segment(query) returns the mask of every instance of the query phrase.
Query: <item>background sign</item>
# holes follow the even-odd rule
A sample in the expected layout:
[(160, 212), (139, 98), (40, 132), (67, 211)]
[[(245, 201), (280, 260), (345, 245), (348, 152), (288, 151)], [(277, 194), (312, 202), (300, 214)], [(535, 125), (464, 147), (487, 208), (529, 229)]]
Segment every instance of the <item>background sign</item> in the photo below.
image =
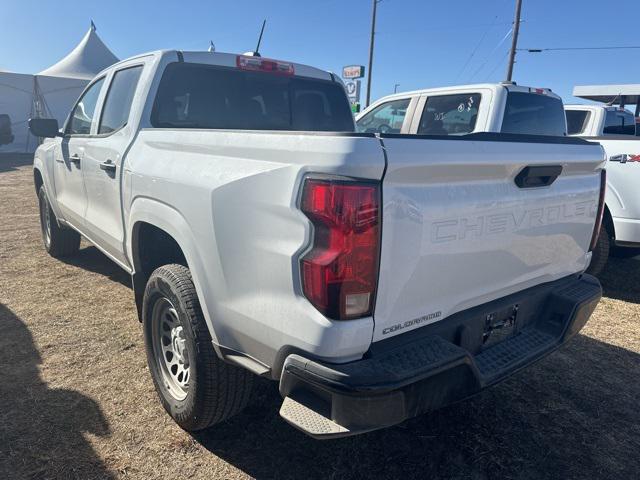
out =
[(349, 99), (352, 103), (356, 103), (360, 101), (361, 81), (359, 80), (351, 80), (345, 82), (345, 88)]
[(351, 107), (353, 113), (358, 113), (360, 110), (360, 104), (361, 80), (348, 80), (344, 82), (346, 91)]
[(365, 67), (358, 65), (353, 65), (351, 66), (347, 66), (343, 67), (343, 72), (342, 76), (346, 79), (354, 79), (363, 78), (364, 76)]

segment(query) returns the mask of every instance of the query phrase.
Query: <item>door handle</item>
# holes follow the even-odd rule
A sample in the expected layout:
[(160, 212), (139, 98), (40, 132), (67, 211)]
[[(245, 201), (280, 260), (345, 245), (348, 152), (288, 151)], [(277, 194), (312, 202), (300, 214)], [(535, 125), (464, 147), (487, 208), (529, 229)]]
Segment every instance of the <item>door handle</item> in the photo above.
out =
[(563, 167), (559, 165), (551, 165), (547, 166), (526, 166), (515, 178), (515, 183), (520, 188), (531, 188), (547, 186), (551, 185), (557, 178), (561, 174)]
[(111, 175), (111, 174), (115, 174), (116, 170), (116, 166), (111, 160), (107, 160), (107, 161), (100, 163), (100, 169), (106, 172)]
[(80, 157), (78, 154), (74, 154), (69, 157), (69, 161), (72, 163), (76, 164), (78, 167), (80, 163)]

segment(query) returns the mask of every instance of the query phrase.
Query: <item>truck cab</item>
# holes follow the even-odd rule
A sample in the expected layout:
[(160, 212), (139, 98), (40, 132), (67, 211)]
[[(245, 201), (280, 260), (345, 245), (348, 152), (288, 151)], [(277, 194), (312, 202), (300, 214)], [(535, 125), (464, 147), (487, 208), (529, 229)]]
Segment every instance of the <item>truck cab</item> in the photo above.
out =
[(428, 135), (462, 135), (479, 132), (561, 136), (566, 135), (566, 127), (561, 98), (548, 89), (522, 86), (511, 83), (454, 86), (421, 90), (396, 94), (382, 98), (372, 104), (356, 117), (357, 131), (367, 133), (386, 133)]
[(609, 137), (616, 136), (633, 137), (640, 133), (636, 127), (636, 121), (632, 112), (624, 108), (614, 106), (590, 105), (565, 105), (568, 134), (570, 135), (586, 137)]

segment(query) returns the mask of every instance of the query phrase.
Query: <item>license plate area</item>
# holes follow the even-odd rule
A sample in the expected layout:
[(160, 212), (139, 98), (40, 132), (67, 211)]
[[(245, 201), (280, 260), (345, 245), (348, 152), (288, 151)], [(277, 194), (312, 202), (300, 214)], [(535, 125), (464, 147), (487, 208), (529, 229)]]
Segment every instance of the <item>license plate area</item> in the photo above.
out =
[(503, 341), (513, 336), (517, 331), (517, 320), (519, 305), (515, 304), (510, 306), (488, 314), (485, 317), (483, 336), (483, 348), (487, 348)]

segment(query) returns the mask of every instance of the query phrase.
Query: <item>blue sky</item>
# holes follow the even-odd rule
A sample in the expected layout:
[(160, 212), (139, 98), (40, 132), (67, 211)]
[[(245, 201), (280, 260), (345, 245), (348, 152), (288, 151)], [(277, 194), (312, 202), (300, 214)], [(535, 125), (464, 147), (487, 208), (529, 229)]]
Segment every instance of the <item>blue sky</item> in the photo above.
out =
[[(146, 0), (112, 0), (108, 2), (65, 0), (4, 0), (0, 22), (0, 67), (15, 72), (34, 73), (56, 62), (75, 46), (93, 18), (103, 39), (120, 59), (144, 51), (166, 48), (205, 50), (211, 38), (219, 51), (242, 52), (254, 48), (262, 18), (268, 19), (262, 50), (264, 56), (291, 60), (338, 72), (344, 64), (367, 64), (371, 0), (184, 0), (171, 2)], [(437, 86), (503, 80), (510, 38), (500, 44), (512, 25), (514, 0), (470, 0), (448, 1), (422, 0), (383, 0), (379, 5), (372, 99), (391, 93), (398, 82), (400, 91)], [(590, 0), (523, 0), (523, 8), (520, 47), (554, 47), (639, 45), (640, 2), (632, 0), (609, 2)], [(589, 51), (520, 53), (513, 78), (520, 84), (550, 87), (569, 101), (574, 84), (609, 83), (640, 83), (640, 53), (640, 49), (623, 51)]]

